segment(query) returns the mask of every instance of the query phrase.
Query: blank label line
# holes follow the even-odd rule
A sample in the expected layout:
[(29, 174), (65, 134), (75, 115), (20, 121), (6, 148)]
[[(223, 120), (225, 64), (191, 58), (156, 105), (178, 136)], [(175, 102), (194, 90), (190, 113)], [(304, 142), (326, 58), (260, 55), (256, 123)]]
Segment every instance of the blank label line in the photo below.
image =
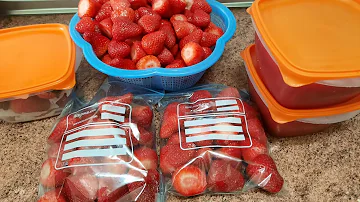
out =
[(125, 147), (121, 148), (102, 149), (83, 150), (77, 150), (72, 152), (66, 153), (62, 155), (62, 161), (67, 160), (72, 158), (81, 157), (105, 157), (119, 155), (126, 155), (127, 153), (127, 148)]
[(185, 127), (197, 126), (206, 125), (222, 123), (227, 123), (240, 124), (242, 123), (241, 118), (231, 117), (227, 117), (229, 118), (205, 118), (197, 120), (185, 121), (184, 124)]
[(101, 119), (109, 119), (114, 120), (120, 122), (124, 122), (124, 116), (121, 116), (108, 113), (104, 112), (102, 113), (101, 114)]
[(242, 134), (238, 135), (222, 134), (208, 134), (206, 135), (200, 135), (188, 137), (186, 137), (186, 142), (190, 143), (193, 142), (197, 142), (207, 140), (224, 140), (237, 141), (241, 141), (245, 140), (245, 136)]
[(85, 130), (69, 135), (66, 137), (66, 141), (68, 141), (76, 139), (82, 137), (91, 137), (96, 136), (113, 135), (125, 135), (125, 133), (123, 129), (117, 128), (107, 128), (103, 129), (97, 129)]
[(111, 105), (109, 104), (106, 104), (102, 105), (102, 110), (104, 110), (116, 113), (125, 114), (126, 108), (124, 107)]
[(193, 134), (205, 132), (217, 131), (226, 132), (243, 132), (243, 130), (242, 126), (229, 126), (217, 125), (219, 126), (215, 126), (203, 127), (195, 128), (185, 129), (185, 134)]
[(97, 139), (85, 140), (81, 140), (67, 144), (65, 145), (64, 150), (65, 151), (80, 147), (88, 147), (92, 146), (97, 147), (103, 146), (120, 145), (125, 145), (126, 143), (126, 139), (124, 138), (110, 138), (106, 139)]

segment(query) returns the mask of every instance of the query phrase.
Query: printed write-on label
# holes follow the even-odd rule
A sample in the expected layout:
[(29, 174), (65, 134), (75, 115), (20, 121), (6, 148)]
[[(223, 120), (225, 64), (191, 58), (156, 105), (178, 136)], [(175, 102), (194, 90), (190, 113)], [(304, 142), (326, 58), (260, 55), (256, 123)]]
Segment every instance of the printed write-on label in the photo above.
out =
[[(241, 99), (228, 97), (230, 98), (215, 98), (201, 99), (193, 103), (180, 103), (177, 108), (179, 137), (180, 142), (180, 146), (183, 150), (196, 149), (207, 147), (215, 148), (220, 147), (248, 148), (252, 146), (251, 137), (248, 130), (245, 108)], [(185, 146), (188, 143), (193, 143), (198, 146), (189, 148)], [(202, 145), (198, 143), (205, 141), (210, 142), (211, 144)], [(232, 142), (230, 144), (218, 144), (222, 141)]]

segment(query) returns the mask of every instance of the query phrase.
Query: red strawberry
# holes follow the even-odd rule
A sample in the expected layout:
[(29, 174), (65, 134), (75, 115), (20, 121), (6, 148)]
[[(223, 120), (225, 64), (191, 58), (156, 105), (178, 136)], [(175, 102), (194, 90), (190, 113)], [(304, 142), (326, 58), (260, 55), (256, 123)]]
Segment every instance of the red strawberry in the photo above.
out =
[(69, 130), (73, 128), (74, 128), (74, 124), (81, 120), (81, 119), (74, 118), (73, 116), (67, 116), (69, 117), (65, 117), (61, 118), (52, 131), (52, 132), (48, 138), (48, 144), (59, 143), (61, 142), (63, 136), (66, 129)]
[(203, 28), (208, 27), (208, 26), (211, 21), (210, 15), (204, 11), (202, 10), (195, 10), (192, 15), (191, 18), (188, 19), (190, 23), (194, 24), (195, 26)]
[(80, 0), (78, 6), (78, 16), (81, 18), (85, 17), (89, 17), (93, 18), (97, 14), (98, 6), (99, 6), (95, 1), (91, 0)]
[(159, 182), (160, 178), (159, 173), (155, 170), (149, 170), (145, 173), (142, 173), (137, 170), (130, 170), (128, 174), (129, 175), (135, 178), (143, 178), (143, 180), (139, 181), (131, 182), (133, 183), (128, 184), (129, 191), (131, 192), (132, 197), (132, 201), (146, 202), (155, 201), (156, 201), (156, 195), (159, 191)]
[(212, 162), (208, 175), (207, 180), (209, 189), (214, 192), (233, 192), (242, 189), (245, 183), (244, 177), (243, 176), (240, 171), (237, 170), (231, 166), (231, 164), (226, 161), (220, 160), (216, 160)]
[(68, 161), (68, 165), (70, 168), (72, 175), (92, 174), (96, 171), (95, 167), (91, 166), (76, 166), (79, 165), (85, 165), (94, 164), (96, 163), (95, 159), (91, 158), (79, 157), (75, 157), (77, 158), (73, 158)]
[(111, 0), (94, 0), (95, 2), (102, 5), (110, 1)]
[(128, 104), (131, 104), (133, 99), (133, 95), (132, 93), (128, 93), (120, 96), (110, 96), (103, 98), (98, 101), (98, 103), (101, 103), (107, 101), (112, 102), (116, 102)]
[(176, 60), (180, 59), (181, 60), (182, 60), (181, 51), (179, 51), (175, 57)]
[(172, 63), (174, 61), (174, 57), (170, 51), (166, 48), (164, 48), (162, 52), (158, 55), (158, 58), (162, 66), (165, 66)]
[(183, 13), (185, 9), (186, 5), (186, 1), (184, 0), (169, 0), (170, 6), (173, 14), (176, 14)]
[(111, 66), (118, 68), (130, 70), (136, 70), (136, 68), (135, 63), (131, 60), (129, 59), (115, 58), (108, 64)]
[(243, 102), (243, 104), (245, 112), (247, 119), (259, 118), (258, 117), (260, 116), (258, 111), (254, 108), (255, 107), (245, 102)]
[(174, 113), (168, 114), (164, 114), (163, 119), (163, 120), (160, 131), (160, 137), (163, 138), (167, 138), (169, 137), (178, 130), (178, 122), (176, 112)]
[(138, 168), (146, 170), (155, 169), (157, 169), (158, 157), (156, 151), (150, 148), (146, 147), (142, 147), (140, 148), (139, 148), (134, 151), (134, 155), (136, 159), (134, 159), (134, 163)]
[(99, 26), (102, 33), (106, 36), (111, 39), (112, 37), (112, 28), (113, 24), (111, 19), (109, 18), (107, 18), (100, 22)]
[(210, 92), (206, 90), (197, 90), (199, 91), (195, 91), (191, 96), (189, 99), (190, 102), (196, 102), (198, 100), (208, 98), (212, 98), (212, 96)]
[(152, 14), (154, 15), (145, 15), (139, 19), (138, 23), (144, 30), (146, 34), (151, 33), (159, 29), (160, 28), (160, 24), (161, 16), (156, 14)]
[(153, 113), (152, 109), (148, 106), (135, 106), (137, 107), (133, 107), (132, 112), (132, 119), (139, 125), (146, 128), (150, 127), (152, 123), (153, 117)]
[(247, 125), (249, 133), (252, 139), (255, 139), (262, 144), (265, 145), (267, 144), (267, 138), (265, 132), (261, 123), (259, 119), (255, 118), (251, 119), (248, 119), (247, 121)]
[[(168, 139), (167, 144), (172, 144), (179, 145), (180, 143), (179, 134), (180, 133), (176, 132), (172, 135), (170, 135), (172, 136)], [(181, 132), (181, 140), (184, 144), (186, 141), (184, 132)]]
[(180, 45), (176, 44), (170, 49), (170, 53), (171, 52), (173, 56), (176, 56), (179, 50), (179, 46)]
[(165, 42), (165, 46), (169, 49), (173, 48), (175, 45), (177, 40), (176, 37), (175, 32), (171, 24), (169, 26), (168, 21), (163, 21), (161, 26), (160, 27), (160, 31), (162, 31), (166, 36)]
[(203, 33), (201, 29), (199, 29), (186, 36), (180, 40), (179, 45), (180, 49), (184, 49), (183, 48), (186, 44), (190, 42), (194, 42), (199, 44), (202, 38), (202, 35)]
[(254, 139), (252, 139), (252, 146), (249, 148), (242, 148), (242, 156), (244, 161), (247, 162), (252, 162), (252, 160), (256, 157), (261, 154), (266, 154), (268, 153), (266, 145), (261, 144), (258, 140)]
[(192, 0), (185, 0), (186, 2), (185, 12), (188, 10), (190, 10), (192, 6), (194, 1)]
[(215, 23), (210, 22), (209, 25), (204, 31), (210, 33), (217, 35), (219, 37), (220, 37), (224, 34), (223, 30), (214, 24)]
[(91, 17), (83, 17), (77, 24), (75, 28), (80, 34), (82, 34), (86, 32), (95, 32), (95, 24)]
[(175, 172), (172, 179), (173, 183), (173, 185), (176, 191), (183, 196), (193, 196), (202, 193), (206, 190), (207, 185), (206, 178), (206, 173), (198, 167), (189, 165), (183, 168), (181, 168)]
[(55, 92), (51, 91), (49, 92), (44, 92), (36, 95), (40, 98), (45, 99), (52, 99), (57, 98), (57, 94)]
[[(174, 144), (168, 144), (161, 148), (160, 153), (160, 167), (164, 174), (169, 174), (173, 172), (188, 162), (193, 158), (196, 153), (196, 150), (192, 149), (188, 150), (184, 150), (180, 148), (180, 145)], [(191, 143), (186, 143), (181, 145), (185, 148), (191, 148), (195, 147), (195, 145)]]
[(51, 144), (50, 147), (49, 147), (47, 152), (48, 158), (57, 158), (59, 151), (60, 147), (60, 143), (53, 143), (55, 144)]
[(198, 164), (197, 166), (201, 168), (203, 168), (203, 166), (208, 170), (210, 167), (212, 160), (212, 155), (213, 150), (210, 148), (200, 148), (202, 149), (198, 149), (195, 156), (200, 157), (201, 162), (198, 162), (194, 161)]
[(212, 12), (212, 8), (211, 7), (206, 1), (207, 0), (193, 0), (193, 3), (191, 7), (191, 11), (194, 12), (197, 10), (203, 10), (205, 12), (210, 14)]
[(122, 41), (126, 39), (138, 36), (143, 32), (142, 28), (138, 25), (128, 20), (122, 18), (118, 18), (114, 20), (113, 21), (113, 39), (117, 40), (118, 41)]
[(56, 158), (49, 158), (42, 164), (40, 178), (40, 182), (43, 186), (48, 187), (55, 187), (63, 185), (65, 179), (70, 173), (64, 171), (66, 170), (63, 169), (59, 170), (55, 169)]
[(133, 62), (137, 63), (142, 57), (146, 56), (146, 54), (141, 45), (141, 42), (139, 41), (135, 41), (132, 46), (131, 49), (131, 58), (133, 61)]
[(181, 59), (177, 59), (175, 60), (170, 64), (165, 67), (167, 68), (179, 68), (186, 67), (186, 66), (185, 62)]
[(230, 97), (241, 98), (239, 91), (235, 88), (233, 87), (229, 87), (224, 89), (216, 96), (220, 98), (221, 97)]
[(108, 65), (109, 65), (112, 60), (111, 56), (108, 54), (107, 54), (103, 56), (102, 61), (104, 63)]
[[(220, 156), (219, 154), (218, 158), (229, 160), (234, 160), (238, 162), (241, 162), (241, 150), (240, 148), (228, 147), (224, 147), (217, 150), (217, 151), (223, 155), (225, 155), (223, 156)], [(230, 143), (229, 146), (236, 146), (236, 144)], [(226, 156), (227, 157), (223, 157), (225, 156)], [(235, 159), (230, 159), (233, 158)], [(229, 157), (231, 158), (228, 158)]]
[(130, 3), (132, 8), (135, 9), (139, 9), (137, 8), (143, 7), (148, 5), (147, 2), (147, 0), (129, 0), (129, 4)]
[(124, 18), (128, 19), (133, 22), (135, 21), (135, 11), (133, 9), (129, 8), (124, 8), (122, 9), (114, 10), (111, 15), (111, 18), (114, 22), (114, 19), (118, 18), (121, 17), (119, 18)]
[(131, 48), (127, 43), (123, 42), (118, 42), (114, 40), (113, 40), (109, 43), (108, 47), (108, 51), (109, 55), (113, 58), (123, 58), (127, 57), (130, 53)]
[(211, 55), (212, 54), (212, 50), (208, 47), (202, 47), (204, 52), (204, 59), (205, 59)]
[(131, 5), (128, 0), (110, 0), (111, 5), (114, 11), (115, 10), (120, 10), (125, 8), (129, 8)]
[(104, 55), (106, 53), (108, 49), (108, 45), (110, 42), (110, 40), (106, 37), (101, 35), (97, 35), (92, 38), (91, 43), (93, 50), (96, 55), (96, 56), (100, 57)]
[(148, 55), (143, 57), (137, 62), (136, 67), (136, 68), (140, 70), (143, 69), (153, 68), (157, 67), (161, 67), (160, 60), (159, 62), (158, 58), (152, 55)]
[(204, 56), (204, 53), (202, 48), (198, 43), (192, 42), (190, 42), (186, 44), (181, 51), (181, 54), (182, 58), (187, 66), (191, 66), (196, 64), (202, 61)]
[(151, 15), (156, 14), (151, 8), (141, 7), (137, 10), (139, 14), (139, 16), (140, 18), (146, 15)]
[(66, 195), (70, 202), (71, 201), (79, 201), (88, 202), (93, 201), (95, 200), (97, 196), (98, 186), (98, 181), (95, 175), (85, 174), (83, 175), (73, 175), (68, 177), (65, 182), (64, 188)]
[(99, 11), (95, 17), (95, 20), (99, 22), (100, 22), (105, 19), (108, 18), (110, 18), (113, 10), (111, 6), (111, 3), (109, 2), (105, 2), (107, 3), (104, 3), (101, 7)]
[(197, 29), (196, 26), (188, 22), (179, 21), (175, 21), (172, 23), (177, 37), (179, 39), (181, 39), (193, 32)]
[(128, 44), (130, 46), (132, 46), (134, 42), (139, 41), (141, 41), (142, 37), (141, 35), (138, 36), (126, 39), (124, 42)]
[(128, 188), (125, 184), (124, 186), (119, 187), (114, 190), (115, 191), (110, 191), (108, 187), (103, 187), (98, 190), (97, 195), (97, 202), (107, 202), (116, 201), (120, 199), (124, 196), (128, 194), (129, 192)]
[(173, 15), (170, 19), (170, 22), (173, 23), (175, 21), (180, 21), (187, 22), (187, 17), (185, 15), (181, 14), (177, 14)]
[(154, 134), (146, 129), (145, 129), (141, 126), (138, 125), (138, 129), (140, 134), (139, 135), (139, 141), (138, 139), (139, 144), (144, 146), (151, 147), (153, 146), (154, 142)]
[(168, 0), (153, 0), (152, 6), (152, 10), (160, 15), (164, 18), (166, 18), (170, 16), (170, 10), (171, 12), (170, 5), (170, 4)]
[(166, 38), (166, 36), (164, 32), (160, 31), (156, 31), (156, 32), (151, 33), (144, 36), (142, 39), (141, 43), (144, 50), (147, 54), (152, 55), (159, 55), (162, 51), (164, 49), (164, 45)]
[(200, 44), (201, 46), (206, 47), (211, 47), (215, 45), (216, 45), (217, 39), (218, 41), (219, 36), (216, 35), (208, 32), (203, 32), (202, 38)]
[(101, 34), (96, 32), (85, 32), (83, 35), (84, 40), (90, 43), (91, 43), (92, 39), (96, 36), (101, 36)]
[(141, 18), (138, 10), (135, 10), (135, 22), (137, 23), (140, 18)]
[(61, 192), (61, 188), (58, 188), (47, 192), (42, 196), (41, 197), (37, 202), (64, 202), (68, 201), (66, 199)]
[(42, 112), (44, 112), (50, 109), (51, 105), (49, 100), (40, 98), (37, 96), (32, 96), (26, 99), (19, 99), (11, 100), (10, 103), (10, 108), (13, 112), (21, 114), (22, 113)]
[(165, 19), (162, 19), (161, 22), (161, 27), (166, 26), (168, 26), (172, 27), (172, 24), (168, 21), (170, 20)]

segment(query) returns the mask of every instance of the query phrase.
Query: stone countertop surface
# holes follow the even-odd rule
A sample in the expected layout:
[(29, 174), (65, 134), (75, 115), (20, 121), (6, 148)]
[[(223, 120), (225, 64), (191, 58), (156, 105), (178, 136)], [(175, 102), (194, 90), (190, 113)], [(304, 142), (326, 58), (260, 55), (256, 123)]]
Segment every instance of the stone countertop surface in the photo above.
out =
[[(215, 202), (226, 201), (317, 201), (360, 201), (360, 115), (351, 120), (335, 125), (323, 132), (305, 137), (285, 138), (269, 138), (272, 156), (277, 164), (279, 170), (285, 180), (285, 186), (282, 192), (276, 195), (271, 195), (262, 191), (256, 190), (238, 195), (206, 195), (187, 199), (170, 196), (167, 200), (172, 202), (179, 201)], [(26, 123), (14, 124), (0, 123), (0, 201), (6, 201), (27, 202), (36, 201), (41, 163), (46, 157), (46, 140), (57, 118), (49, 118), (43, 120)], [(247, 87), (247, 79), (244, 64), (238, 53), (247, 46), (254, 42), (254, 31), (249, 15), (241, 8), (232, 9), (237, 21), (237, 30), (235, 36), (227, 45), (221, 59), (206, 72), (201, 82), (207, 82), (220, 83), (242, 89)], [(0, 28), (6, 28), (25, 25), (44, 23), (59, 23), (68, 24), (73, 15), (44, 15), (40, 16), (24, 16), (0, 17)], [(86, 98), (91, 98), (106, 76), (91, 68), (87, 62), (83, 61), (78, 76), (78, 86), (84, 91)]]

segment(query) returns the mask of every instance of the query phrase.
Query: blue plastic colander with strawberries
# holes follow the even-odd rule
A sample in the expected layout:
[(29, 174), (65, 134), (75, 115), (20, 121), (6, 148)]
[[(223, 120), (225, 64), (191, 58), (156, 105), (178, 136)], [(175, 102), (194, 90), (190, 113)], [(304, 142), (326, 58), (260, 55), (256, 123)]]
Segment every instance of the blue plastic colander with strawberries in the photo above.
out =
[(235, 32), (236, 28), (236, 21), (232, 12), (222, 4), (214, 0), (206, 0), (212, 8), (211, 21), (224, 30), (224, 35), (220, 38), (218, 40), (212, 54), (203, 61), (195, 65), (189, 67), (168, 69), (169, 68), (153, 68), (142, 70), (128, 70), (112, 67), (104, 63), (99, 59), (98, 59), (93, 50), (91, 44), (84, 40), (79, 32), (74, 28), (80, 19), (77, 14), (74, 15), (70, 23), (70, 33), (73, 40), (82, 50), (86, 59), (90, 65), (101, 72), (110, 76), (110, 79), (115, 79), (153, 89), (158, 89), (170, 91), (175, 91), (191, 87), (197, 83), (203, 75), (205, 71), (217, 62), (223, 53), (226, 43), (231, 39)]

